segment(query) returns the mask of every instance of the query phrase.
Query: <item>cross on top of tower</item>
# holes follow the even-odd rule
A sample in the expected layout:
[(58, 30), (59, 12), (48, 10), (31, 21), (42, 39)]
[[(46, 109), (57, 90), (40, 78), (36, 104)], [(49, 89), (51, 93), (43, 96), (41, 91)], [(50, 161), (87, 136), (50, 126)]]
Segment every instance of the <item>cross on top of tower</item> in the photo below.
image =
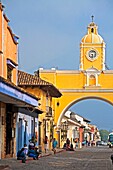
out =
[(91, 19), (92, 17), (92, 23), (93, 21), (94, 16), (92, 14)]

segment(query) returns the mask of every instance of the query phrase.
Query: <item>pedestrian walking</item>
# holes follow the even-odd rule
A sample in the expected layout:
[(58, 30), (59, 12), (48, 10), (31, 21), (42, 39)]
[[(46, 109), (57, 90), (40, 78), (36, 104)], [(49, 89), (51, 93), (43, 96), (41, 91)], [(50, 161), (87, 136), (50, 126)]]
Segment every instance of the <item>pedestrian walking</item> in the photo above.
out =
[(44, 140), (44, 144), (45, 154), (48, 148), (48, 137), (46, 135)]
[(70, 142), (69, 138), (67, 138), (66, 143), (66, 150), (69, 150), (70, 148)]
[(52, 149), (54, 153), (55, 155), (56, 153), (57, 142), (55, 138), (53, 138), (52, 145)]

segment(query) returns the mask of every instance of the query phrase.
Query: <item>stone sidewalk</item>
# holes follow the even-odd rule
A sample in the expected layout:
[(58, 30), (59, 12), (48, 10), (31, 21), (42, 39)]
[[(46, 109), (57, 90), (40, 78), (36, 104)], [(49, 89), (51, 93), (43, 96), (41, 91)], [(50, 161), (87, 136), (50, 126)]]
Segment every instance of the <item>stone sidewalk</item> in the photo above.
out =
[[(39, 157), (39, 158), (51, 155), (55, 155), (54, 154), (52, 150), (48, 150), (46, 153), (42, 152)], [(64, 151), (65, 151), (65, 150), (61, 148), (57, 148), (56, 150), (56, 154), (61, 152)]]
[[(15, 163), (15, 165), (16, 163), (18, 167), (18, 160), (15, 158), (7, 158), (5, 159), (1, 159), (0, 162), (0, 170), (11, 170), (10, 165)], [(53, 151), (52, 150), (48, 150), (46, 153), (42, 152), (39, 157), (40, 160), (41, 158), (42, 157), (46, 157), (47, 156), (54, 155)], [(64, 149), (60, 148), (58, 148), (56, 152), (56, 154), (61, 152), (66, 151)], [(29, 158), (29, 156), (26, 161), (27, 162), (31, 161), (32, 159), (33, 161), (33, 158)]]

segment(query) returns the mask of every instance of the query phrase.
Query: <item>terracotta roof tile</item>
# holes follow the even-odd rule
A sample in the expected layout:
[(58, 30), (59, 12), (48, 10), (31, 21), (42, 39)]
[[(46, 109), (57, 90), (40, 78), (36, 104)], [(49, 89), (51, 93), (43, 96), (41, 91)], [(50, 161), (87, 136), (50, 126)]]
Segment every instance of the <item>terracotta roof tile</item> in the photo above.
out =
[(45, 92), (49, 92), (50, 96), (53, 97), (61, 97), (62, 94), (60, 92), (54, 85), (46, 81), (35, 75), (32, 75), (28, 73), (18, 70), (18, 85), (22, 87), (23, 86), (36, 86), (41, 89), (45, 91)]
[(18, 70), (18, 84), (21, 85), (51, 85), (51, 83), (45, 81), (35, 75), (32, 75), (22, 71)]

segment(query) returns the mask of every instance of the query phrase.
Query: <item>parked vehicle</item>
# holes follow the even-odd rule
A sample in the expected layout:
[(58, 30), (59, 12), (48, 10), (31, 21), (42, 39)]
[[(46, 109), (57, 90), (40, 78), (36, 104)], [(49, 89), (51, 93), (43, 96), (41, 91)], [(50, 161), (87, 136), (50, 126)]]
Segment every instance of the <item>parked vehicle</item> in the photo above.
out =
[(107, 146), (107, 143), (103, 141), (97, 141), (96, 144), (96, 146)]
[(96, 144), (96, 146), (98, 146), (102, 145), (102, 141), (97, 141)]
[(113, 132), (111, 132), (108, 136), (108, 142), (109, 148), (113, 147)]

